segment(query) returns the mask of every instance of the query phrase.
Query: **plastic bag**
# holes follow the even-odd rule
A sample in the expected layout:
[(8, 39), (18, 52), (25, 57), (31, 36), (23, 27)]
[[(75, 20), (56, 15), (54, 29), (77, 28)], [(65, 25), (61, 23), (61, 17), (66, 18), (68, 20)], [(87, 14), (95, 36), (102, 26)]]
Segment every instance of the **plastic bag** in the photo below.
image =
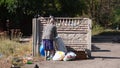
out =
[(62, 51), (66, 53), (67, 53), (67, 48), (66, 48), (64, 43), (61, 37), (56, 37), (56, 42), (58, 51)]
[(66, 61), (74, 60), (76, 58), (76, 54), (73, 52), (68, 52), (64, 58), (63, 60)]
[(41, 56), (45, 56), (44, 46), (42, 42), (40, 46), (40, 47), (39, 51), (40, 49), (40, 54)]
[(53, 56), (53, 60), (63, 60), (64, 56), (65, 58), (65, 53), (61, 51), (56, 51), (55, 55)]

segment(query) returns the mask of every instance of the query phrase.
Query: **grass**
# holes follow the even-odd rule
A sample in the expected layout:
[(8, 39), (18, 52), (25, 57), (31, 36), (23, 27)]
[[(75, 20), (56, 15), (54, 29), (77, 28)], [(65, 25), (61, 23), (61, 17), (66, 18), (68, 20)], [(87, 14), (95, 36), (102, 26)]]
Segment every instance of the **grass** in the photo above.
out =
[(115, 35), (113, 36), (118, 35), (116, 36), (120, 35), (120, 30), (112, 29), (106, 29), (98, 25), (94, 25), (96, 26), (93, 26), (92, 31), (92, 36), (99, 35), (110, 36), (112, 36)]
[(117, 30), (113, 29), (115, 30), (111, 29), (105, 29), (104, 31), (98, 34), (99, 35), (110, 36), (114, 36), (112, 35), (116, 36), (119, 36), (120, 34), (120, 30)]
[(93, 29), (92, 27), (92, 35), (97, 35), (103, 32), (104, 32), (104, 28), (99, 25), (92, 25)]
[(2, 39), (1, 41), (0, 39), (0, 52), (4, 57), (13, 56), (19, 56), (17, 57), (22, 56), (29, 54), (33, 53), (32, 52), (32, 42), (31, 41), (27, 43), (20, 43), (13, 40), (6, 39)]
[(30, 56), (32, 55), (32, 41), (30, 41), (26, 43), (21, 43), (15, 40), (3, 39), (0, 38), (0, 54), (4, 55), (1, 57), (0, 58), (0, 65), (1, 67), (0, 68), (3, 66), (3, 67), (7, 66), (2, 64), (2, 63), (6, 63), (8, 65), (9, 63), (9, 66), (8, 66), (6, 67), (10, 67), (10, 65), (15, 64), (13, 65), (22, 66), (26, 63), (23, 63), (23, 59), (27, 58), (28, 57), (32, 57), (33, 58), (33, 62), (36, 61), (40, 61), (44, 60), (44, 58), (40, 56), (38, 57), (39, 56), (35, 57)]
[(112, 29), (105, 29), (105, 28), (101, 26), (96, 24), (97, 25), (92, 25), (93, 29), (92, 27), (92, 36), (102, 35), (107, 36), (112, 36), (115, 35), (113, 36), (117, 35), (116, 36), (120, 35), (120, 30)]

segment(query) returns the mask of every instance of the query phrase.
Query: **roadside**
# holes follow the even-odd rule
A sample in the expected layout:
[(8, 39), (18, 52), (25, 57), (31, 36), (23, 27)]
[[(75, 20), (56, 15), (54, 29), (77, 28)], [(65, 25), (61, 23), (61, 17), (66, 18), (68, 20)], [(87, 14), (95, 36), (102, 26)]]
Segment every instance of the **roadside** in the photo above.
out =
[(39, 68), (120, 68), (120, 54), (119, 50), (120, 48), (120, 44), (118, 43), (91, 43), (93, 44), (92, 47), (93, 48), (92, 53), (92, 58), (90, 59), (84, 60), (68, 61), (47, 61), (35, 62), (34, 64), (28, 65), (23, 66), (22, 68), (34, 68), (35, 65), (38, 64)]

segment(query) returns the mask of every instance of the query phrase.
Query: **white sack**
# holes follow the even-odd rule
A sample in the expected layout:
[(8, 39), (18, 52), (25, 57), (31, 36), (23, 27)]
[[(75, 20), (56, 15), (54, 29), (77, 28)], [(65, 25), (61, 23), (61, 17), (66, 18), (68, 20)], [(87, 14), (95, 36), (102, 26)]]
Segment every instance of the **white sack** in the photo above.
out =
[(55, 60), (63, 60), (64, 56), (65, 58), (65, 53), (61, 51), (56, 51), (56, 52), (52, 59)]
[(76, 54), (73, 52), (68, 52), (64, 58), (63, 60), (66, 61), (68, 61), (72, 60), (76, 58)]

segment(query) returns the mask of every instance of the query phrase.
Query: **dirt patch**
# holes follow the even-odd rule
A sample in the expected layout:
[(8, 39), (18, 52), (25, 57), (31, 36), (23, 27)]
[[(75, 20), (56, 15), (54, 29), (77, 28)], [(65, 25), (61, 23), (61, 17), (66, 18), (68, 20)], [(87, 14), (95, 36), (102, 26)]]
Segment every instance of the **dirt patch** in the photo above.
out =
[(11, 63), (4, 58), (2, 59), (0, 59), (0, 68), (10, 68), (11, 67)]

